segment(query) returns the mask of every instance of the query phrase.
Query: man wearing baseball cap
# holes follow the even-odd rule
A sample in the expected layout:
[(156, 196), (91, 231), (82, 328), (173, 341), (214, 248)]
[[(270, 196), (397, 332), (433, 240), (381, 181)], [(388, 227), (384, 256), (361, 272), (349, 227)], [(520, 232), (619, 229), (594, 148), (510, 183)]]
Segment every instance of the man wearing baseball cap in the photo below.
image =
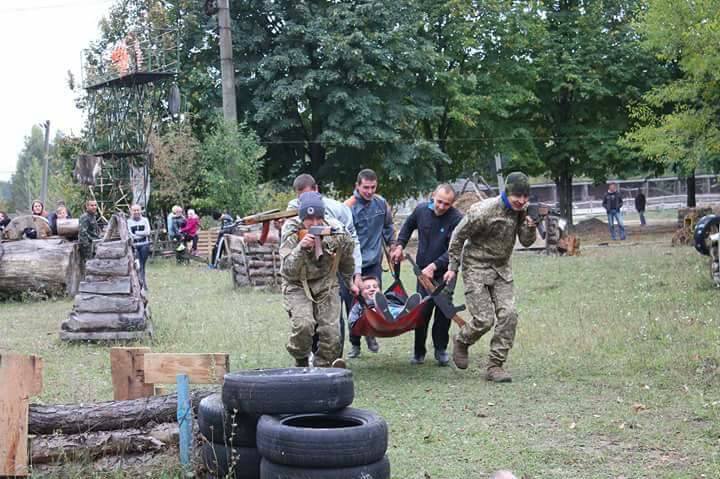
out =
[(521, 172), (513, 172), (507, 176), (505, 189), (500, 196), (482, 201), (473, 205), (454, 231), (449, 244), (449, 266), (444, 278), (448, 282), (454, 278), (461, 264), (467, 305), (472, 318), (454, 338), (453, 361), (459, 369), (467, 369), (469, 362), (467, 349), (494, 326), (493, 336), (490, 345), (489, 360), (486, 379), (493, 382), (511, 382), (511, 376), (503, 367), (514, 340), (518, 317), (514, 302), (512, 270), (510, 260), (517, 236), (523, 246), (530, 246), (536, 239), (536, 225), (527, 212), (530, 189), (529, 178)]
[[(280, 248), (283, 301), (291, 322), (291, 331), (286, 349), (295, 360), (295, 366), (308, 367), (313, 337), (317, 330), (318, 337), (318, 348), (314, 355), (314, 367), (344, 367), (344, 361), (339, 358), (341, 351), (339, 322), (341, 305), (339, 291), (339, 277), (350, 289), (354, 268), (353, 252), (354, 241), (343, 225), (337, 220), (325, 217), (325, 209), (322, 196), (313, 190), (299, 196), (298, 217), (287, 220), (282, 229)], [(307, 232), (311, 227), (329, 227), (333, 233), (322, 236), (316, 236)], [(316, 249), (316, 242), (322, 248)]]

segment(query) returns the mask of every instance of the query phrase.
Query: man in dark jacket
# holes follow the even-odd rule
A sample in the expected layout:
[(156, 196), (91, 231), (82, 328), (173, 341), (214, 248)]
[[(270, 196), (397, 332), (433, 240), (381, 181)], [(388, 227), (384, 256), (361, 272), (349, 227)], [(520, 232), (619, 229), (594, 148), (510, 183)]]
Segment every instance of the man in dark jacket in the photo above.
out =
[(621, 194), (617, 190), (617, 183), (610, 183), (608, 190), (603, 199), (602, 205), (606, 210), (608, 218), (608, 225), (612, 240), (617, 240), (615, 232), (614, 223), (617, 222), (620, 233), (620, 239), (625, 240), (626, 238), (621, 209), (623, 205), (623, 200)]
[(635, 199), (635, 208), (639, 215), (641, 227), (642, 226), (646, 225), (646, 220), (644, 215), (646, 208), (646, 198), (640, 189)]
[[(391, 256), (395, 263), (402, 261), (404, 252), (413, 232), (418, 230), (418, 246), (416, 262), (422, 270), (422, 275), (441, 283), (448, 266), (448, 246), (454, 229), (462, 219), (462, 213), (452, 206), (456, 195), (451, 185), (442, 183), (435, 189), (431, 202), (421, 202), (406, 220), (398, 236), (398, 243)], [(434, 356), (440, 366), (446, 366), (449, 362), (449, 356), (447, 352), (451, 319), (445, 316), (439, 309), (435, 308), (432, 336), (435, 351)], [(410, 364), (423, 364), (426, 352), (427, 322), (425, 326), (415, 329), (414, 353)], [(429, 294), (418, 282), (417, 290), (423, 297)], [(427, 306), (428, 317), (432, 314), (433, 306)]]

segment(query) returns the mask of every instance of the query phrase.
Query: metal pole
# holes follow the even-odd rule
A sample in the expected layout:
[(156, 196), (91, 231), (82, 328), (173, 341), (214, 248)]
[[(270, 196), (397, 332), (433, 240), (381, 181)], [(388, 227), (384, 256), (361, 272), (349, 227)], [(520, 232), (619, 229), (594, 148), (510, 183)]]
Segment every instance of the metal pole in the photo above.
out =
[(502, 193), (505, 189), (505, 184), (504, 179), (502, 173), (502, 156), (498, 153), (494, 156), (498, 183), (498, 194)]
[(232, 54), (232, 43), (229, 6), (229, 0), (218, 0), (218, 20), (219, 30), (222, 89), (223, 111), (225, 121), (237, 122), (235, 89), (234, 80), (235, 80), (233, 59)]
[(47, 202), (48, 184), (48, 177), (49, 149), (50, 127), (50, 121), (48, 120), (42, 125), (45, 129), (44, 154), (43, 162), (42, 179), (41, 187), (40, 200), (45, 206)]
[(192, 444), (192, 422), (193, 418), (189, 386), (189, 378), (187, 374), (176, 374), (177, 388), (177, 417), (179, 428), (179, 441), (180, 463), (185, 468), (190, 468), (190, 456)]

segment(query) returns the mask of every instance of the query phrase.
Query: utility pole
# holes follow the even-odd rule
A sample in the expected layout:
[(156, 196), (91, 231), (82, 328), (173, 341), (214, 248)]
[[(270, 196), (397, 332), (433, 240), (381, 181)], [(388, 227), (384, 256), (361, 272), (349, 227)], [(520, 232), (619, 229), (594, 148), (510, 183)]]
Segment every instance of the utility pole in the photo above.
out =
[(218, 8), (218, 17), (220, 48), (222, 88), (223, 112), (225, 121), (237, 122), (234, 66), (232, 55), (232, 42), (230, 22), (229, 0), (218, 0), (217, 4)]
[(41, 187), (40, 200), (45, 206), (47, 201), (48, 187), (48, 176), (49, 150), (50, 128), (50, 121), (48, 120), (41, 125), (45, 128), (44, 153), (43, 161), (42, 180)]

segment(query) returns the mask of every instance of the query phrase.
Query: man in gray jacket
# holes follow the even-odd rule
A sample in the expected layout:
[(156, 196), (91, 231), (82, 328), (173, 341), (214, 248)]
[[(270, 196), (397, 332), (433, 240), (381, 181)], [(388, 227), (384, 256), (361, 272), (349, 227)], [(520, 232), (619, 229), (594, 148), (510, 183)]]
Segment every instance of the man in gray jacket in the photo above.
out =
[[(351, 209), (356, 232), (359, 239), (362, 256), (362, 276), (372, 276), (378, 278), (381, 282), (382, 274), (383, 241), (389, 246), (394, 244), (395, 231), (390, 206), (384, 198), (376, 194), (378, 183), (378, 178), (375, 172), (369, 169), (364, 169), (358, 173), (355, 190), (353, 196), (344, 202)], [(360, 337), (349, 335), (352, 348), (347, 357), (356, 359), (361, 353)], [(368, 349), (372, 352), (376, 352), (380, 349), (374, 337), (366, 337)]]

